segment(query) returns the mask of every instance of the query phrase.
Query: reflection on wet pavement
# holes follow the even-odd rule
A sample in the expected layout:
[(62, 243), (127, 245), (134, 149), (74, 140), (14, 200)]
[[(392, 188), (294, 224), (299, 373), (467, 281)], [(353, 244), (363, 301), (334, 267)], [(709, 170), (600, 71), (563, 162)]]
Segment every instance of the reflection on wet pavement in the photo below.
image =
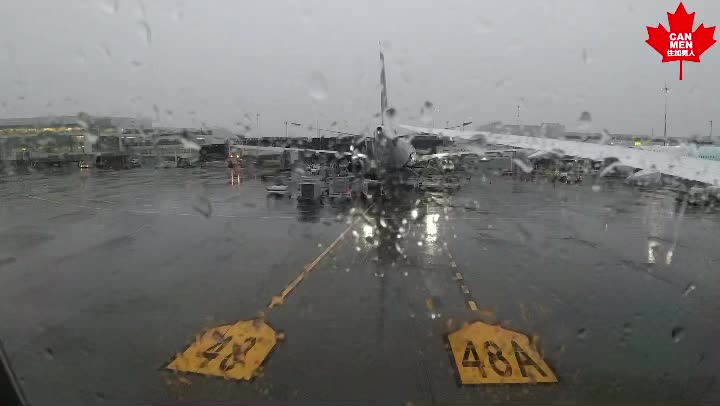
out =
[[(0, 335), (31, 401), (223, 399), (270, 399), (377, 400), (437, 402), (621, 400), (708, 399), (718, 395), (715, 383), (717, 296), (720, 278), (713, 270), (720, 261), (714, 248), (719, 232), (717, 216), (685, 207), (668, 193), (635, 190), (608, 182), (598, 192), (589, 185), (550, 186), (494, 177), (492, 183), (477, 178), (452, 195), (426, 194), (373, 205), (299, 205), (295, 199), (267, 199), (262, 182), (251, 180), (231, 185), (224, 171), (157, 171), (141, 169), (114, 174), (110, 172), (72, 173), (54, 177), (6, 179), (0, 194), (5, 203), (0, 209)], [(560, 382), (552, 385), (460, 386), (446, 337), (476, 320), (526, 335)], [(252, 382), (213, 380), (159, 370), (206, 329), (261, 318), (287, 338), (277, 343)], [(482, 342), (466, 361), (483, 360), (487, 374), (493, 369)], [(302, 274), (291, 294), (280, 294)], [(491, 358), (503, 374), (500, 358)], [(280, 295), (281, 305), (267, 308)]]

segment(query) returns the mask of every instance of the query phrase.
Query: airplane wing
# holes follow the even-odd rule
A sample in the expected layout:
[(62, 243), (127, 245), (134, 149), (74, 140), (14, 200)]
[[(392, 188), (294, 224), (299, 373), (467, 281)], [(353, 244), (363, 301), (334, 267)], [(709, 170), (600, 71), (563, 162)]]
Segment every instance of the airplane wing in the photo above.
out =
[[(333, 154), (337, 155), (340, 154), (348, 156), (352, 156), (354, 154), (351, 152), (341, 152), (334, 150), (323, 150), (304, 148), (282, 147), (259, 146), (243, 145), (231, 145), (231, 149), (232, 148), (236, 150), (255, 151), (261, 152), (280, 153), (287, 151), (292, 151), (302, 153), (308, 152), (311, 153), (320, 153)], [(361, 156), (363, 154), (356, 154), (357, 156)]]
[[(573, 141), (484, 132), (441, 129), (432, 129), (403, 125), (395, 125), (400, 128), (417, 133), (441, 135), (476, 141), (484, 145), (490, 144), (510, 146), (538, 151), (544, 151), (598, 161), (608, 158), (616, 158), (623, 165), (660, 173), (694, 181), (715, 185), (720, 184), (720, 162), (692, 157), (664, 153), (621, 146), (605, 145)], [(465, 149), (470, 149), (472, 145), (465, 145)]]

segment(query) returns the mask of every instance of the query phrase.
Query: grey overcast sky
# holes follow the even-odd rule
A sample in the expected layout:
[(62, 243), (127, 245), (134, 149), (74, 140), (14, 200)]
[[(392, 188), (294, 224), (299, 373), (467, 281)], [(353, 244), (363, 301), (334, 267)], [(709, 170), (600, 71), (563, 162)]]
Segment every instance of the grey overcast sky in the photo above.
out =
[[(284, 135), (286, 119), (305, 124), (293, 132), (298, 135), (318, 119), (322, 128), (337, 120), (337, 128), (354, 131), (377, 122), (379, 69), (378, 41), (385, 45), (390, 105), (397, 108), (399, 121), (420, 125), (419, 112), (424, 100), (431, 100), (438, 111), (432, 114), (438, 126), (471, 118), (477, 124), (498, 120), (515, 124), (517, 103), (521, 104), (522, 123), (561, 122), (573, 130), (582, 111), (590, 111), (596, 130), (663, 134), (663, 83), (670, 85), (669, 135), (708, 134), (709, 119), (720, 120), (720, 45), (715, 45), (702, 56), (702, 63), (684, 63), (684, 81), (678, 81), (679, 63), (661, 63), (661, 56), (644, 42), (647, 38), (646, 25), (667, 24), (666, 12), (675, 10), (678, 1), (653, 0), (597, 1), (567, 0), (460, 1), (396, 0), (317, 1), (121, 0), (13, 0), (0, 3), (1, 117), (78, 113), (153, 117), (155, 125), (179, 126), (220, 125), (239, 132), (246, 124), (255, 127), (256, 114), (260, 113), (260, 130), (253, 129), (251, 134)], [(720, 25), (720, 0), (689, 0), (684, 3), (690, 12), (697, 11), (695, 25)]]

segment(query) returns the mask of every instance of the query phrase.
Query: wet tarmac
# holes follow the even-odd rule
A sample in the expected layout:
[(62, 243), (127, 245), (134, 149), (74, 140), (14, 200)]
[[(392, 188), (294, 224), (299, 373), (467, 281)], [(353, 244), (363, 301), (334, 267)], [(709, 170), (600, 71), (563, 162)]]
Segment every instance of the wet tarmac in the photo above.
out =
[[(231, 185), (226, 171), (197, 169), (136, 169), (128, 171), (88, 171), (0, 178), (0, 337), (29, 400), (33, 403), (194, 400), (298, 400), (457, 403), (496, 401), (720, 401), (716, 368), (720, 355), (714, 342), (720, 331), (720, 287), (719, 214), (680, 205), (670, 192), (633, 189), (614, 181), (580, 185), (529, 183), (509, 178), (477, 176), (452, 195), (430, 193), (373, 205), (299, 206), (294, 198), (267, 199), (262, 182), (251, 180)], [(560, 381), (554, 384), (460, 386), (445, 336), (477, 319), (530, 336)], [(163, 368), (205, 329), (260, 317), (283, 336), (251, 382), (171, 372)], [(310, 264), (312, 269), (277, 306), (267, 307)]]

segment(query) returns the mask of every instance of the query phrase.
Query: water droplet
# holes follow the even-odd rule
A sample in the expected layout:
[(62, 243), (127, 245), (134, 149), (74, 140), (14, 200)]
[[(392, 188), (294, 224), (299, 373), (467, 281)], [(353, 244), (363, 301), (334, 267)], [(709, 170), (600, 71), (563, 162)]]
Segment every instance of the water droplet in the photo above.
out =
[(96, 392), (95, 395), (96, 399), (101, 400), (99, 401), (104, 401), (105, 399), (105, 395), (101, 392)]
[(593, 184), (595, 185), (592, 185), (592, 190), (595, 192), (599, 192), (603, 189), (602, 188), (600, 185), (596, 184)]
[(413, 219), (417, 219), (418, 217), (418, 211), (417, 209), (413, 209), (411, 212), (411, 218)]
[(587, 111), (583, 111), (580, 116), (578, 120), (579, 122), (577, 127), (581, 130), (589, 130), (592, 125), (592, 121), (591, 114)]
[(45, 357), (49, 360), (53, 360), (54, 358), (54, 351), (50, 348), (48, 347), (44, 349), (44, 353)]
[(426, 109), (432, 109), (433, 105), (434, 104), (430, 101), (425, 101), (423, 105), (423, 108)]
[(474, 29), (477, 34), (484, 34), (489, 33), (493, 31), (492, 26), (488, 21), (483, 18), (479, 17), (477, 17), (473, 23)]
[(300, 10), (301, 20), (303, 24), (308, 24), (312, 23), (312, 9), (305, 7)]
[(316, 71), (312, 72), (308, 80), (309, 95), (315, 100), (320, 102), (326, 100), (328, 96), (328, 86), (327, 81), (325, 77), (322, 73)]
[(631, 333), (632, 331), (631, 324), (629, 323), (625, 323), (623, 326), (623, 333), (627, 335)]
[(390, 108), (388, 108), (385, 113), (386, 113), (386, 117), (391, 118), (391, 119), (395, 117), (396, 113), (396, 109), (392, 107)]
[(178, 137), (184, 148), (187, 149), (198, 151), (201, 149), (200, 145), (193, 141), (183, 137)]
[(137, 60), (132, 60), (130, 63), (133, 68), (136, 69), (138, 69), (143, 66), (142, 62), (141, 62)]
[(611, 144), (613, 139), (612, 135), (607, 129), (603, 129), (602, 132), (601, 141), (600, 139), (600, 144)]
[(422, 246), (423, 244), (423, 242), (422, 241), (418, 241), (417, 244), (418, 246)]
[(85, 52), (79, 51), (78, 52), (75, 57), (75, 61), (80, 64), (84, 64), (86, 61), (86, 57), (84, 53)]
[(691, 284), (688, 284), (683, 293), (683, 296), (687, 296), (693, 291), (697, 288), (696, 287), (694, 284), (690, 283)]
[(582, 59), (585, 64), (590, 64), (592, 61), (591, 57), (590, 57), (587, 49), (583, 48), (582, 51)]
[(198, 196), (193, 203), (192, 206), (193, 209), (205, 217), (210, 218), (212, 214), (212, 206), (209, 200), (204, 196)]
[(101, 44), (100, 47), (104, 54), (108, 59), (112, 59), (112, 54), (110, 48), (105, 44)]
[(119, 8), (119, 0), (101, 0), (98, 4), (99, 9), (107, 14), (116, 14)]
[(318, 248), (322, 248), (323, 247), (322, 243), (318, 243), (317, 246)]
[(406, 270), (404, 273), (405, 274), (403, 275), (407, 277), (409, 274)]
[(513, 158), (512, 160), (523, 172), (528, 173), (532, 172), (533, 171), (533, 167), (529, 164), (521, 160), (522, 159)]
[(671, 336), (673, 340), (673, 342), (677, 343), (683, 339), (685, 334), (685, 332), (684, 328), (680, 326), (677, 326), (673, 328), (671, 332)]
[(138, 2), (137, 15), (142, 18), (144, 18), (146, 14), (146, 8), (142, 0), (138, 0)]
[(577, 338), (581, 340), (583, 340), (588, 337), (588, 332), (586, 328), (580, 328), (577, 333)]
[(138, 25), (139, 33), (144, 40), (147, 45), (150, 45), (152, 41), (152, 34), (151, 29), (149, 25), (146, 21), (141, 21)]
[(361, 251), (361, 247), (357, 246), (356, 245), (355, 249), (358, 253), (359, 252)]

